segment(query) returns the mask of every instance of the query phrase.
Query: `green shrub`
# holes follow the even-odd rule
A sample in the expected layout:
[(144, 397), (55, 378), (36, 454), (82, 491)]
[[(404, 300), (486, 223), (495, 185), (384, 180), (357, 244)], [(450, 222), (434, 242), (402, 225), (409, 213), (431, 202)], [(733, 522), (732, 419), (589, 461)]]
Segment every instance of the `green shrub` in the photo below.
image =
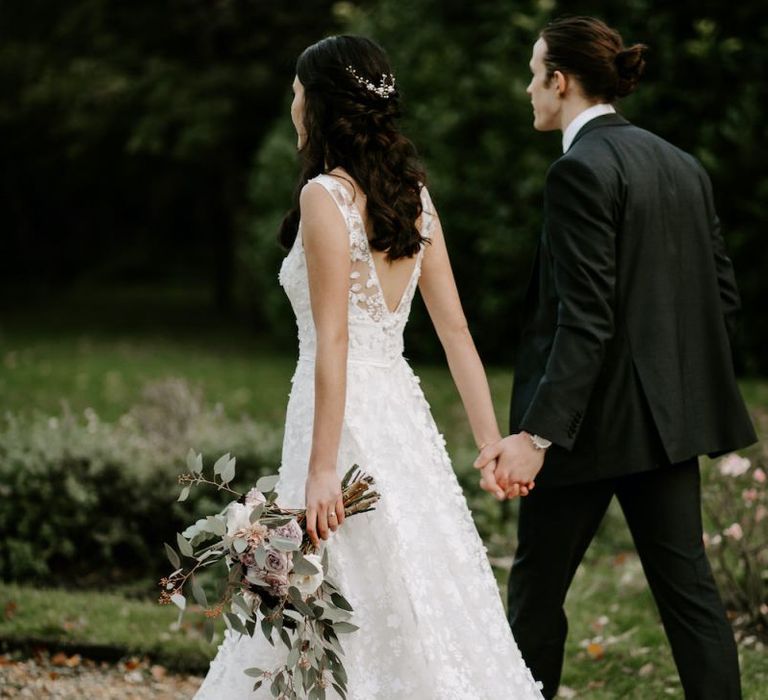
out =
[[(748, 637), (755, 633), (764, 638), (768, 635), (768, 485), (768, 462), (764, 448), (758, 446), (745, 452), (745, 456), (731, 454), (703, 469), (703, 508), (707, 526), (704, 539), (713, 569), (728, 609), (737, 613), (734, 623), (738, 635)], [(755, 416), (762, 435), (768, 428), (768, 414), (761, 412)]]
[(114, 423), (103, 422), (90, 408), (78, 417), (65, 410), (58, 416), (39, 415), (23, 420), (8, 412), (0, 424), (0, 555), (0, 577), (7, 581), (34, 581), (48, 585), (99, 584), (164, 574), (167, 567), (162, 543), (175, 541), (175, 534), (200, 512), (214, 507), (203, 493), (184, 503), (174, 502), (178, 494), (177, 477), (184, 469), (184, 458), (190, 446), (210, 459), (228, 451), (238, 458), (238, 472), (244, 481), (255, 480), (263, 471), (274, 471), (279, 461), (280, 433), (246, 418), (229, 419), (220, 407), (205, 407), (201, 395), (182, 380), (170, 379), (147, 385), (140, 402)]

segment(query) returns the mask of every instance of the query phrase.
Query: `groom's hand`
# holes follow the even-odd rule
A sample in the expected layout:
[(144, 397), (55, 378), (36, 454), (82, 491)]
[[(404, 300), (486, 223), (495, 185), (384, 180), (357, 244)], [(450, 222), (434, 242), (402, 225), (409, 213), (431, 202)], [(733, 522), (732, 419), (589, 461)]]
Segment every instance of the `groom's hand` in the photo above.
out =
[(473, 465), (479, 469), (483, 469), (496, 459), (496, 467), (494, 473), (496, 482), (500, 488), (504, 490), (509, 498), (527, 495), (535, 485), (535, 479), (544, 464), (544, 450), (537, 450), (534, 446), (529, 435), (525, 433), (519, 433), (509, 436), (494, 444), (485, 446)]

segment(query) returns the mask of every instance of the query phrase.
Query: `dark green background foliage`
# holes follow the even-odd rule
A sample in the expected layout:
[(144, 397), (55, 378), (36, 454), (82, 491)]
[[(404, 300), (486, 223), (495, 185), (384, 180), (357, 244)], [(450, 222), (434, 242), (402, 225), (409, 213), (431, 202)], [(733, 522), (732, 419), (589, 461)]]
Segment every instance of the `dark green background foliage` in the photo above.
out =
[[(297, 170), (288, 106), (294, 58), (304, 46), (335, 30), (371, 34), (387, 48), (406, 99), (405, 128), (426, 160), (432, 192), (440, 211), (468, 317), (485, 358), (510, 363), (520, 303), (541, 218), (541, 191), (547, 165), (558, 155), (559, 135), (534, 133), (526, 92), (530, 47), (546, 19), (565, 13), (595, 13), (619, 28), (627, 41), (642, 41), (651, 47), (647, 78), (622, 107), (627, 117), (700, 157), (711, 174), (724, 229), (743, 291), (742, 370), (764, 372), (768, 326), (761, 310), (768, 253), (759, 240), (766, 223), (768, 188), (764, 118), (768, 87), (763, 79), (768, 40), (761, 2), (622, 2), (489, 1), (375, 0), (358, 3), (321, 1), (286, 4), (252, 0), (111, 3), (106, 0), (74, 0), (65, 4), (10, 1), (0, 8), (0, 45), (3, 236), (0, 240), (0, 283), (14, 308), (83, 284), (101, 295), (118, 285), (175, 282), (209, 290), (210, 301), (222, 312), (238, 311), (254, 330), (291, 345), (294, 329), (276, 275), (281, 253), (274, 245), (275, 228), (289, 203)], [(436, 344), (421, 308), (414, 316), (409, 341), (412, 356), (435, 357)]]

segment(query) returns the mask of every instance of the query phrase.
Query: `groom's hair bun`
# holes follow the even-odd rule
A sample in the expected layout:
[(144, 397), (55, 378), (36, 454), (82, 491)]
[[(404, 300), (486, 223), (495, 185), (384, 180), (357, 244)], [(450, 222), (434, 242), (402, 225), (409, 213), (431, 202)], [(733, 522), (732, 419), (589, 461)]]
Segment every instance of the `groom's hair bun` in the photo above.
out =
[(642, 44), (636, 44), (628, 48), (620, 51), (615, 55), (615, 62), (618, 78), (617, 88), (616, 92), (618, 97), (625, 97), (635, 90), (644, 71), (646, 63), (645, 58), (648, 48)]
[(546, 44), (545, 65), (550, 76), (557, 71), (576, 78), (586, 97), (611, 102), (628, 95), (635, 90), (645, 67), (645, 55), (648, 47), (643, 44), (635, 44), (627, 49), (619, 32), (597, 18), (584, 16), (557, 18), (543, 29), (540, 36)]

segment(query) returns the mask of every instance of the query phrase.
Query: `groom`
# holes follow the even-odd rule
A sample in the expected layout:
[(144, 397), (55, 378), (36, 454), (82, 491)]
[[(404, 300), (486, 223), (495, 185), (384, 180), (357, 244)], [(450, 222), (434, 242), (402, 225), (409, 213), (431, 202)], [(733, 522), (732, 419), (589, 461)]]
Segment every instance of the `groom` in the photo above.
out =
[[(561, 19), (545, 27), (533, 49), (529, 88), (536, 131), (562, 130), (564, 155), (549, 168), (545, 189), (545, 222), (525, 303), (524, 327), (516, 363), (509, 437), (482, 450), (474, 466), (482, 468), (496, 459), (495, 480), (510, 497), (526, 492), (524, 486), (535, 480), (537, 486), (520, 504), (518, 547), (509, 580), (509, 615), (515, 638), (535, 678), (543, 682), (545, 698), (553, 698), (559, 686), (567, 628), (563, 605), (571, 580), (613, 497), (619, 498), (671, 646), (687, 699), (735, 700), (741, 697), (737, 651), (702, 543), (698, 455), (717, 456), (753, 443), (757, 439), (735, 381), (730, 346), (739, 299), (731, 263), (725, 252), (708, 177), (696, 159), (617, 115), (611, 103), (633, 91), (643, 70), (645, 46), (625, 48), (619, 34), (594, 18)], [(484, 487), (493, 490), (484, 474)]]

